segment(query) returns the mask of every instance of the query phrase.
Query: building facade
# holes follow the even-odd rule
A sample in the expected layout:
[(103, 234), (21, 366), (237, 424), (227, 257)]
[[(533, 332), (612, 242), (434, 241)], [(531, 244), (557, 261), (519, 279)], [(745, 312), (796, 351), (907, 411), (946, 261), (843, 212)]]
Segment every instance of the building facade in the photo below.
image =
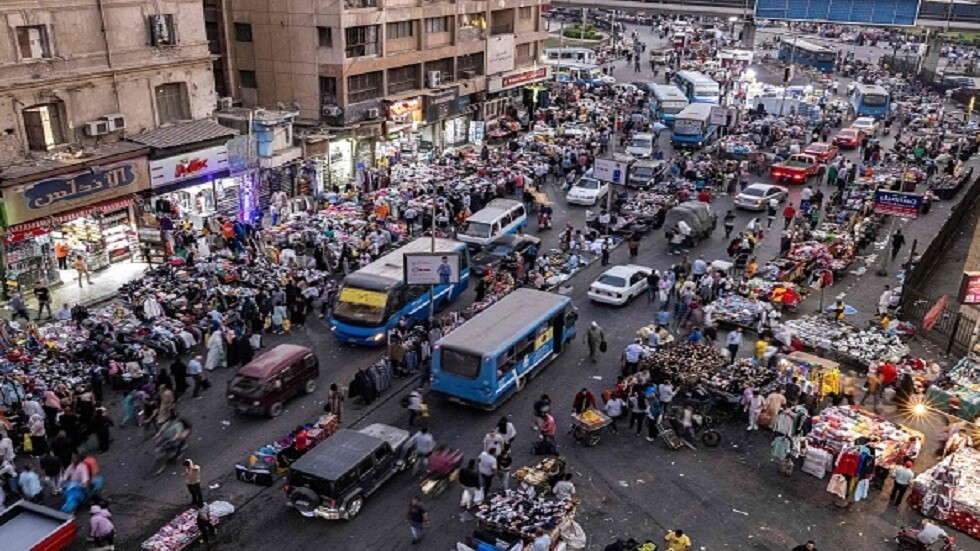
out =
[(35, 280), (54, 285), (74, 273), (56, 258), (59, 249), (67, 246), (72, 257), (83, 257), (93, 272), (138, 257), (139, 247), (136, 230), (140, 199), (151, 190), (150, 147), (130, 141), (134, 136), (165, 126), (209, 117), (217, 104), (201, 0), (6, 0), (0, 3), (0, 191), (3, 197), (3, 245), (0, 256), (8, 275), (3, 286), (30, 286)]
[[(467, 121), (483, 119), (483, 105), (488, 99), (487, 92), (505, 93), (504, 80), (526, 85), (547, 77), (547, 69), (540, 64), (541, 44), (547, 35), (541, 16), (541, 0), (292, 0), (223, 0), (226, 21), (228, 62), (234, 96), (245, 106), (296, 110), (302, 119), (318, 121), (327, 127), (347, 129), (340, 134), (360, 141), (353, 159), (363, 161), (389, 156), (382, 147), (395, 147), (409, 155), (416, 151), (396, 144), (413, 133), (417, 143), (443, 145), (467, 141)], [(366, 153), (364, 144), (377, 138), (389, 144)], [(497, 82), (496, 90), (488, 89), (489, 82)]]

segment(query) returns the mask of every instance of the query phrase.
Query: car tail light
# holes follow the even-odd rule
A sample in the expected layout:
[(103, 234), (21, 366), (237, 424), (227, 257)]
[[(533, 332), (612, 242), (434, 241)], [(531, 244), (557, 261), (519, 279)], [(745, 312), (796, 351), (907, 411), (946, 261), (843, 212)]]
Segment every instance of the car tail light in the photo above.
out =
[(326, 499), (325, 501), (329, 508), (336, 508), (338, 503), (337, 500), (333, 499)]
[(288, 495), (291, 491), (292, 488), (291, 487), (288, 483), (284, 483), (282, 489), (283, 487), (283, 491)]

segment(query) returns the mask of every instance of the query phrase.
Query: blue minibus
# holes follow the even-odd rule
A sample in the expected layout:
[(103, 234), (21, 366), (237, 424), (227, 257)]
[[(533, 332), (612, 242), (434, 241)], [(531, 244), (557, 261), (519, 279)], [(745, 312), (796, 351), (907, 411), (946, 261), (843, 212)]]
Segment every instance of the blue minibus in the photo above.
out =
[(651, 91), (649, 104), (650, 110), (653, 116), (663, 121), (666, 125), (671, 126), (677, 114), (689, 105), (689, 101), (682, 91), (674, 85), (670, 85), (656, 84), (651, 87)]
[(718, 104), (720, 101), (720, 86), (717, 81), (700, 72), (685, 70), (676, 72), (672, 78), (672, 82), (683, 92), (690, 102), (695, 103), (709, 103)]
[(890, 94), (885, 88), (879, 85), (874, 85), (856, 84), (851, 94), (850, 101), (853, 109), (857, 116), (869, 116), (877, 118), (881, 118), (888, 114), (890, 107)]

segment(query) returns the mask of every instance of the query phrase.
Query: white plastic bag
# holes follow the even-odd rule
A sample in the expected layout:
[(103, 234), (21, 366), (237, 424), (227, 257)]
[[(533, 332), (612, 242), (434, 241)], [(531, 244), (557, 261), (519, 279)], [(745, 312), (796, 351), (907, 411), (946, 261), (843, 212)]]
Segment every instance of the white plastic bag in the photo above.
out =
[(579, 524), (573, 520), (569, 520), (560, 527), (560, 535), (562, 540), (566, 545), (568, 550), (582, 550), (586, 548), (587, 544), (587, 538), (585, 532)]
[(226, 501), (213, 501), (208, 506), (208, 511), (210, 516), (214, 518), (221, 518), (234, 513), (235, 507), (230, 503)]

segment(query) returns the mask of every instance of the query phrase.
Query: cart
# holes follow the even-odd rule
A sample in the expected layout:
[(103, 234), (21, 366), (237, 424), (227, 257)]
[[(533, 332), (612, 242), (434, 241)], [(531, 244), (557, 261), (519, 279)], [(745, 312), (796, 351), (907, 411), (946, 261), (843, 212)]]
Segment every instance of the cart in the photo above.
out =
[(598, 444), (601, 440), (603, 430), (612, 423), (612, 419), (604, 414), (596, 410), (588, 410), (580, 415), (572, 414), (572, 434), (576, 441), (585, 446), (592, 447)]
[(522, 467), (513, 473), (513, 478), (534, 489), (538, 495), (551, 491), (551, 480), (563, 476), (565, 471), (565, 461), (559, 457), (550, 457), (543, 460), (533, 467)]

